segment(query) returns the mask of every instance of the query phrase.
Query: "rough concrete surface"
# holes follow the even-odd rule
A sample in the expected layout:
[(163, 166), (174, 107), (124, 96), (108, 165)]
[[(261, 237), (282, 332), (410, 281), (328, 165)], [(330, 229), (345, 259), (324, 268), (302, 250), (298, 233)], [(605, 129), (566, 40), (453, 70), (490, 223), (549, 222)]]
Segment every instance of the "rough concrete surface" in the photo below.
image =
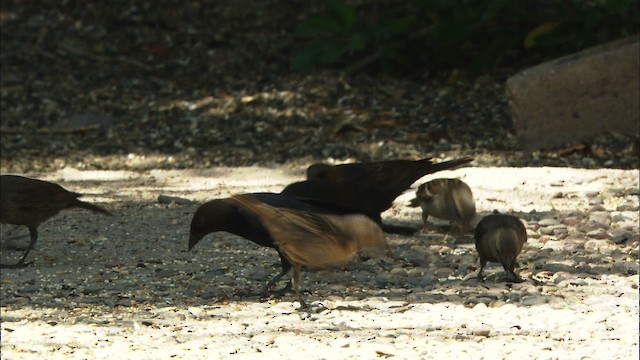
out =
[(602, 133), (638, 134), (640, 122), (640, 47), (637, 36), (589, 49), (529, 68), (509, 78), (506, 87), (507, 95), (512, 112), (515, 129), (522, 146), (526, 150), (550, 149), (568, 144), (572, 145), (591, 140)]

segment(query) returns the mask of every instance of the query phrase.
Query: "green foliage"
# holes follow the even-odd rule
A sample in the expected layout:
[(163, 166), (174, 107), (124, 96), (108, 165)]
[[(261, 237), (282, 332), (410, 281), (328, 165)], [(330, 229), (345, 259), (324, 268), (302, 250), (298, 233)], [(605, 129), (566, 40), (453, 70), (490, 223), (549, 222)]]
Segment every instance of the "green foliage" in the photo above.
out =
[(346, 66), (348, 71), (372, 64), (387, 71), (406, 71), (410, 69), (462, 69), (472, 73), (485, 71), (496, 65), (527, 64), (558, 56), (611, 40), (638, 33), (639, 21), (638, 2), (633, 0), (419, 0), (361, 1), (357, 7), (344, 0), (325, 0), (325, 12), (308, 18), (297, 27), (296, 34), (308, 40), (295, 56), (292, 67), (297, 70), (306, 70), (323, 65)]

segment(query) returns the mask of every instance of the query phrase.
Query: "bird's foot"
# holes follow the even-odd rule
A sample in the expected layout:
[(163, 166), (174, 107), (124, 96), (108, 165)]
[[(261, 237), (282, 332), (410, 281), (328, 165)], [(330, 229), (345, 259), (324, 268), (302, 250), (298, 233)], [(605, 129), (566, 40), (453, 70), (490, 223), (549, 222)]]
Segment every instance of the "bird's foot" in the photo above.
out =
[(279, 297), (283, 296), (292, 291), (292, 285), (290, 280), (284, 287), (278, 290), (273, 289), (275, 284), (269, 284), (262, 292), (263, 295), (268, 296), (274, 296)]
[(513, 283), (521, 283), (525, 281), (523, 278), (518, 275), (517, 275), (514, 273), (508, 273), (506, 277), (506, 280)]

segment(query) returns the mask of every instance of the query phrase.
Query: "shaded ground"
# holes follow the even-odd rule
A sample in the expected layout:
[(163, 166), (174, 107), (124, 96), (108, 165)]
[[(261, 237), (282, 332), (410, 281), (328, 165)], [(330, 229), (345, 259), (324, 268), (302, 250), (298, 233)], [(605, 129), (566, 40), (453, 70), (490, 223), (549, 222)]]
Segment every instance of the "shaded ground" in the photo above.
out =
[[(113, 219), (78, 210), (67, 211), (41, 226), (40, 241), (30, 257), (36, 265), (22, 270), (6, 269), (1, 270), (2, 358), (20, 359), (66, 356), (74, 358), (108, 358), (116, 351), (128, 358), (215, 358), (235, 355), (245, 358), (290, 358), (301, 354), (310, 359), (326, 358), (328, 350), (344, 358), (371, 358), (391, 356), (398, 359), (496, 356), (527, 358), (596, 358), (605, 350), (612, 358), (637, 359), (638, 277), (638, 179), (636, 171), (541, 168), (468, 168), (438, 173), (443, 177), (460, 177), (472, 187), (481, 216), (495, 210), (517, 214), (527, 221), (529, 239), (519, 260), (523, 284), (503, 283), (500, 266), (489, 266), (485, 284), (475, 280), (478, 259), (469, 236), (452, 230), (446, 222), (435, 221), (426, 233), (407, 237), (387, 235), (394, 255), (371, 254), (351, 260), (343, 269), (303, 270), (303, 283), (311, 311), (300, 311), (292, 293), (281, 298), (260, 296), (259, 291), (280, 266), (276, 252), (224, 233), (206, 236), (190, 253), (187, 249), (189, 222), (199, 202), (244, 191), (277, 191), (303, 176), (302, 168), (276, 168), (249, 167), (194, 170), (131, 172), (78, 171), (70, 168), (39, 176), (87, 194), (87, 200), (99, 202), (116, 214)], [(412, 193), (403, 194), (383, 217), (387, 222), (421, 227), (419, 209), (405, 207)], [(158, 204), (156, 198), (161, 194), (184, 197), (198, 202), (192, 205)], [(21, 253), (2, 248), (2, 262), (15, 261)], [(2, 244), (27, 242), (27, 238), (7, 239), (4, 235)], [(14, 235), (25, 235), (25, 228)]]
[(637, 134), (607, 135), (584, 148), (571, 149), (562, 156), (555, 152), (530, 155), (519, 154), (504, 93), (504, 79), (518, 69), (497, 70), (476, 80), (449, 81), (449, 74), (416, 73), (401, 79), (378, 75), (354, 74), (346, 76), (330, 69), (304, 75), (290, 71), (290, 60), (300, 41), (293, 34), (293, 29), (306, 15), (318, 10), (317, 2), (193, 1), (160, 1), (94, 2), (90, 3), (3, 1), (0, 17), (1, 32), (0, 61), (1, 171), (22, 173), (71, 167), (91, 169), (207, 168), (217, 165), (235, 166), (257, 164), (302, 163), (325, 158), (369, 160), (474, 154), (484, 163), (503, 165), (564, 165), (582, 167), (638, 168)]

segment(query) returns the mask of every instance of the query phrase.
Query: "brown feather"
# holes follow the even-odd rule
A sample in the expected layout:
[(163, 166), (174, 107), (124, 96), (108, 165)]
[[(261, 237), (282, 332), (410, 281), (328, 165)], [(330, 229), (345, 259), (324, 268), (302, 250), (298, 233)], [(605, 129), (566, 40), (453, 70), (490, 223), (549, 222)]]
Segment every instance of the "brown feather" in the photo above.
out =
[(329, 215), (282, 208), (276, 208), (259, 201), (251, 194), (235, 195), (233, 198), (239, 205), (256, 214), (262, 223), (267, 229), (279, 249), (294, 264), (293, 287), (303, 308), (307, 306), (299, 293), (299, 278), (301, 267), (306, 266), (314, 267), (345, 262), (355, 253), (363, 248), (382, 246), (386, 245), (383, 233), (379, 226), (373, 221), (364, 215)]

